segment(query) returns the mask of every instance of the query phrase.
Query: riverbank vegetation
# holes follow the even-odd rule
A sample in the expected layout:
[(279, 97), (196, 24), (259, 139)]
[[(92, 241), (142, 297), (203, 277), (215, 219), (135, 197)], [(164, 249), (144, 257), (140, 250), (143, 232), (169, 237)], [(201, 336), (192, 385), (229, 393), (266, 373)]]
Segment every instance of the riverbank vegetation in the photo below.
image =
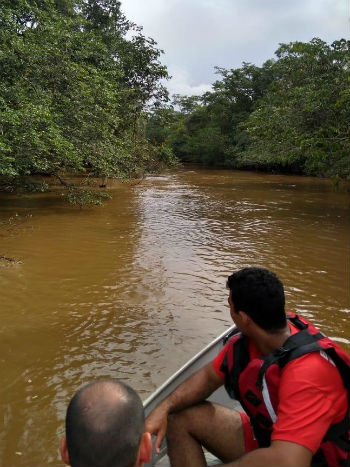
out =
[[(153, 39), (143, 36), (141, 28), (132, 23), (122, 14), (120, 1), (115, 0), (3, 0), (0, 4), (0, 190), (46, 191), (55, 181), (64, 187), (68, 200), (79, 205), (100, 203), (109, 194), (102, 191), (108, 178), (128, 179), (141, 177), (146, 173), (176, 164), (177, 160), (221, 167), (273, 171), (333, 177), (336, 183), (342, 178), (349, 178), (349, 97), (349, 41), (340, 40), (329, 45), (318, 38), (308, 43), (295, 42), (280, 45), (274, 58), (265, 62), (261, 67), (248, 63), (237, 69), (216, 68), (218, 79), (212, 86), (212, 90), (200, 96), (174, 96), (170, 105), (164, 82), (168, 77), (166, 67), (160, 63), (161, 52)], [(95, 188), (91, 188), (97, 176), (100, 180)]]
[(212, 90), (200, 96), (175, 96), (172, 104), (156, 110), (150, 116), (147, 128), (147, 136), (152, 143), (170, 148), (180, 160), (214, 166), (331, 177), (337, 182), (342, 178), (349, 178), (349, 158), (350, 146), (349, 129), (350, 115), (349, 48), (350, 42), (343, 39), (329, 44), (315, 37), (310, 43), (295, 42), (280, 45), (276, 52), (276, 57), (265, 62), (261, 67), (248, 63), (237, 69), (216, 68), (219, 78), (212, 86)]
[[(161, 51), (153, 40), (144, 36), (141, 29), (126, 19), (117, 0), (3, 0), (0, 5), (0, 182), (2, 190), (44, 190), (48, 188), (47, 180), (54, 178), (65, 187), (70, 201), (80, 204), (99, 203), (104, 195), (97, 190), (85, 189), (69, 180), (72, 174), (83, 174), (91, 185), (92, 177), (101, 177), (103, 186), (108, 177), (124, 179), (139, 177), (146, 171), (152, 171), (175, 162), (170, 150), (150, 144), (144, 137), (144, 111), (152, 105), (158, 106), (167, 99), (167, 92), (161, 81), (168, 77), (166, 68), (159, 61)], [(38, 174), (44, 177), (42, 182)]]

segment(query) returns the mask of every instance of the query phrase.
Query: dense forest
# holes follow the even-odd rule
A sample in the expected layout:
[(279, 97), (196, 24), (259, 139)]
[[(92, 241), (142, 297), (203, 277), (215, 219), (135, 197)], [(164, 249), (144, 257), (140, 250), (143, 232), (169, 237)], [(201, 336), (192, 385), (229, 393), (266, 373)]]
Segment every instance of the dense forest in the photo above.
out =
[[(82, 186), (82, 179), (88, 186), (96, 176), (101, 178), (100, 186), (104, 186), (108, 178), (130, 179), (175, 164), (177, 160), (238, 169), (252, 169), (344, 178), (349, 178), (349, 117), (349, 41), (339, 40), (330, 45), (317, 38), (307, 43), (296, 42), (280, 45), (274, 58), (265, 62), (261, 67), (248, 63), (237, 69), (216, 68), (219, 78), (212, 86), (212, 91), (200, 96), (173, 96), (170, 105), (165, 84), (168, 74), (160, 59), (162, 53), (153, 39), (143, 36), (142, 29), (123, 16), (121, 3), (116, 0), (2, 0), (0, 4), (0, 189), (11, 191), (22, 189), (43, 191), (48, 188), (47, 179), (55, 179), (64, 186), (69, 200), (78, 204), (97, 203), (108, 194)], [(76, 174), (80, 184), (73, 181)]]
[(332, 177), (336, 179), (349, 178), (349, 163), (350, 141), (349, 126), (350, 120), (349, 41), (342, 39), (329, 45), (317, 37), (308, 43), (296, 42), (280, 45), (275, 54), (276, 58), (267, 61), (260, 67), (247, 63), (236, 69), (215, 69), (220, 77), (212, 86), (212, 91), (200, 96), (174, 96), (172, 104), (158, 109), (150, 115), (147, 130), (148, 139), (155, 144), (168, 147), (183, 161), (240, 169), (249, 169)]
[[(82, 188), (71, 181), (71, 174), (85, 175), (87, 184), (91, 184), (91, 177), (102, 177), (103, 182), (108, 177), (126, 179), (139, 176), (174, 161), (171, 151), (148, 142), (144, 134), (146, 110), (167, 100), (167, 92), (162, 82), (167, 76), (167, 69), (158, 61), (161, 53), (153, 39), (144, 37), (141, 29), (126, 19), (121, 10), (121, 3), (115, 0), (1, 0), (0, 7), (0, 182), (2, 189), (15, 190), (19, 187), (31, 190), (46, 190), (48, 177), (55, 178), (66, 187), (69, 200), (80, 204), (99, 203), (103, 193)], [(43, 181), (33, 175), (44, 175)]]

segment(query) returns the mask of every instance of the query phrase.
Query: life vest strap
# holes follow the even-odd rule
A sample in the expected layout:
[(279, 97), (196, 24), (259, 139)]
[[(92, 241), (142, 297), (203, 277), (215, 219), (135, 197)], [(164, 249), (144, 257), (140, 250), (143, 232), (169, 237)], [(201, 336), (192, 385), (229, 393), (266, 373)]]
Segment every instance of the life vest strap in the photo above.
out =
[(262, 388), (263, 377), (269, 366), (276, 363), (282, 368), (289, 362), (305, 354), (316, 351), (322, 350), (320, 345), (318, 344), (318, 340), (323, 339), (322, 333), (310, 334), (307, 327), (288, 338), (282, 346), (274, 352), (262, 358), (264, 361), (259, 371), (258, 378), (256, 384), (258, 388)]
[(232, 337), (240, 332), (238, 328), (235, 328), (232, 330), (227, 334), (223, 337), (223, 344), (225, 345)]
[(346, 418), (342, 421), (338, 423), (331, 426), (324, 437), (323, 442), (327, 441), (331, 441), (338, 445), (341, 449), (347, 452), (350, 452), (350, 442), (349, 438), (345, 439), (341, 436), (347, 433), (350, 428), (350, 420), (347, 415)]
[(291, 314), (287, 313), (287, 319), (292, 322), (292, 324), (296, 327), (301, 330), (307, 328), (308, 326), (308, 324), (304, 323), (299, 317), (296, 313), (293, 317)]

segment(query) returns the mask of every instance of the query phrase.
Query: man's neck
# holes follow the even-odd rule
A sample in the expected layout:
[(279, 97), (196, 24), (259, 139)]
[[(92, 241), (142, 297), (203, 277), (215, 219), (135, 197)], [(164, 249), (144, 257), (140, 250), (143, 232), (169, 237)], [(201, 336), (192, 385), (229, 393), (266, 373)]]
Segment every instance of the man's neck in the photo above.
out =
[(265, 331), (260, 328), (250, 337), (253, 342), (263, 355), (266, 355), (273, 352), (279, 348), (283, 346), (284, 343), (288, 338), (291, 334), (290, 328), (288, 323), (285, 328), (277, 332), (271, 333)]

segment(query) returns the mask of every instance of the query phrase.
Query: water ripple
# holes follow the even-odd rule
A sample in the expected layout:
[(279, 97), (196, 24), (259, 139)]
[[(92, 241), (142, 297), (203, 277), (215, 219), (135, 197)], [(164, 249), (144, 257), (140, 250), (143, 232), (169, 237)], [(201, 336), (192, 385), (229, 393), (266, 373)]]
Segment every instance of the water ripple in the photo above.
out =
[[(345, 348), (350, 349), (349, 334), (349, 201), (346, 193), (333, 193), (325, 181), (306, 178), (226, 171), (180, 170), (163, 176), (153, 176), (136, 185), (116, 185), (114, 199), (101, 208), (86, 210), (69, 209), (51, 194), (18, 199), (15, 204), (17, 211), (27, 219), (25, 228), (15, 235), (1, 237), (3, 250), (7, 255), (21, 258), (22, 264), (1, 271), (0, 284), (3, 308), (0, 368), (3, 391), (1, 410), (3, 428), (0, 443), (0, 463), (4, 465), (58, 465), (57, 440), (63, 432), (65, 410), (70, 396), (83, 384), (96, 378), (121, 377), (136, 388), (144, 398), (194, 354), (231, 324), (227, 303), (226, 278), (233, 270), (249, 265), (262, 265), (275, 271), (284, 282), (288, 309), (296, 311), (311, 319)], [(5, 202), (2, 214), (11, 212), (10, 204)]]

